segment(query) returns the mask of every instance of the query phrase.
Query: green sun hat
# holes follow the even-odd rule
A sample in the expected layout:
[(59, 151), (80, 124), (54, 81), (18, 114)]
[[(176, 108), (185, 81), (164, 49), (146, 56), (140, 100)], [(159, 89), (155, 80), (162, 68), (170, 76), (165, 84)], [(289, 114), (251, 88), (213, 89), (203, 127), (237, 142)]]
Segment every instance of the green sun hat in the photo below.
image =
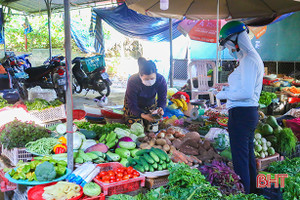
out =
[(239, 21), (230, 21), (224, 25), (220, 31), (219, 40), (220, 46), (224, 46), (224, 45), (229, 39), (232, 35), (240, 33), (246, 30), (248, 30), (245, 24)]

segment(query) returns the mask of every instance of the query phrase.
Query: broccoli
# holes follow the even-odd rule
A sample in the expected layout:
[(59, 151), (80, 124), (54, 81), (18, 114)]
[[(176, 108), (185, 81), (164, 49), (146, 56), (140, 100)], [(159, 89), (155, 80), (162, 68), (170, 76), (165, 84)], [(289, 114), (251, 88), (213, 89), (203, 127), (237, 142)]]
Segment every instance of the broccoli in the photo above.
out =
[(41, 182), (47, 181), (51, 181), (55, 179), (56, 177), (56, 172), (53, 164), (47, 161), (43, 163), (38, 165), (36, 168), (35, 172), (37, 180)]

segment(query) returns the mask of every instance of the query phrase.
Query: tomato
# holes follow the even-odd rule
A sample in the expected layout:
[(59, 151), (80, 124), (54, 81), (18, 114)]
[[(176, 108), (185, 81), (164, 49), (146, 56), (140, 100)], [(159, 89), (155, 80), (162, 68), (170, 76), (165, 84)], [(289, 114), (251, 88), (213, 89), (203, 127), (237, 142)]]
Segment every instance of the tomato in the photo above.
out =
[(140, 176), (140, 173), (138, 172), (135, 173), (137, 174), (135, 175)]
[(125, 168), (120, 168), (120, 172), (123, 173), (125, 172)]
[(110, 176), (108, 175), (106, 175), (102, 177), (103, 182), (104, 181), (106, 181), (110, 180)]
[(109, 182), (110, 183), (112, 183), (116, 181), (111, 179)]
[(117, 173), (121, 173), (122, 171), (121, 167), (120, 169), (119, 167), (116, 171)]
[(135, 175), (140, 176), (139, 172), (135, 170), (133, 171), (133, 175)]
[(114, 176), (116, 174), (111, 170), (106, 173), (110, 176)]
[(134, 176), (131, 174), (126, 175), (130, 178), (132, 178)]
[(101, 171), (98, 176), (101, 177), (105, 176), (106, 174), (107, 176), (107, 172), (103, 171)]
[(118, 182), (122, 180), (122, 178), (120, 179), (121, 178), (116, 178), (116, 182)]
[(114, 175), (112, 176), (110, 176), (110, 180), (115, 180), (116, 178)]
[(106, 183), (110, 183), (110, 181), (108, 180), (102, 182)]
[(124, 175), (128, 175), (127, 171), (124, 171), (123, 175), (124, 173)]
[(133, 175), (133, 179), (134, 178), (140, 177), (137, 175)]
[(133, 168), (132, 166), (129, 166), (127, 169), (128, 174), (132, 174), (134, 169)]
[(123, 174), (122, 173), (118, 173), (116, 176), (118, 177), (116, 178), (122, 178), (123, 176)]
[(129, 176), (128, 175), (124, 175), (122, 179), (124, 180), (128, 180), (129, 178)]

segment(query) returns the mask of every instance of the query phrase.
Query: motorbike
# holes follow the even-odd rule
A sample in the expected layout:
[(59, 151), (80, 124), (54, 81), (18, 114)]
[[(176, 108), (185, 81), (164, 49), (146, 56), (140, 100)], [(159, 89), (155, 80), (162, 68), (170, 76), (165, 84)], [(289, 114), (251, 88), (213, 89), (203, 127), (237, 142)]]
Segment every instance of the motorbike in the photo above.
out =
[(91, 90), (97, 91), (100, 94), (99, 99), (105, 96), (108, 97), (110, 93), (110, 87), (112, 83), (109, 78), (109, 76), (106, 72), (105, 66), (100, 66), (93, 71), (91, 72), (86, 72), (83, 70), (81, 60), (85, 58), (83, 57), (77, 57), (73, 59), (72, 64), (74, 64), (72, 69), (73, 75), (73, 91), (77, 93), (81, 93), (84, 88), (86, 90), (86, 94)]
[[(65, 102), (65, 88), (66, 84), (65, 71), (65, 67), (62, 61), (63, 61), (64, 57), (62, 56), (54, 56), (50, 59), (48, 59), (47, 64), (37, 67), (29, 67), (26, 69), (24, 69), (24, 71), (27, 76), (20, 77), (16, 78), (20, 84), (24, 85), (25, 88), (31, 88), (36, 86), (40, 86), (41, 88), (48, 89), (53, 89), (55, 90), (60, 101)], [(12, 62), (17, 59), (14, 57), (10, 57), (6, 60), (8, 60), (7, 64), (12, 68), (15, 73), (16, 71), (15, 75), (19, 74), (17, 69), (18, 63), (16, 62)]]

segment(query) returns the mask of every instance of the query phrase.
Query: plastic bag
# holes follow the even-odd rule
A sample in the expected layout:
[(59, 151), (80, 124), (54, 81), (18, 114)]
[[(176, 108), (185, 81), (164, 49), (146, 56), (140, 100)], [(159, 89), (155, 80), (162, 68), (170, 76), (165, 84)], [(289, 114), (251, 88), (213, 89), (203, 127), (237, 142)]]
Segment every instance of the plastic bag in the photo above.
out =
[(219, 134), (223, 134), (227, 135), (228, 139), (229, 138), (229, 134), (228, 133), (225, 129), (217, 128), (211, 128), (207, 134), (205, 135), (205, 139), (213, 143), (215, 141), (214, 139), (218, 137)]
[(28, 100), (30, 101), (34, 101), (35, 97), (36, 98), (44, 99), (49, 102), (55, 100), (57, 97), (57, 95), (54, 89), (43, 89), (39, 86), (35, 86), (37, 87), (31, 88), (28, 90)]

